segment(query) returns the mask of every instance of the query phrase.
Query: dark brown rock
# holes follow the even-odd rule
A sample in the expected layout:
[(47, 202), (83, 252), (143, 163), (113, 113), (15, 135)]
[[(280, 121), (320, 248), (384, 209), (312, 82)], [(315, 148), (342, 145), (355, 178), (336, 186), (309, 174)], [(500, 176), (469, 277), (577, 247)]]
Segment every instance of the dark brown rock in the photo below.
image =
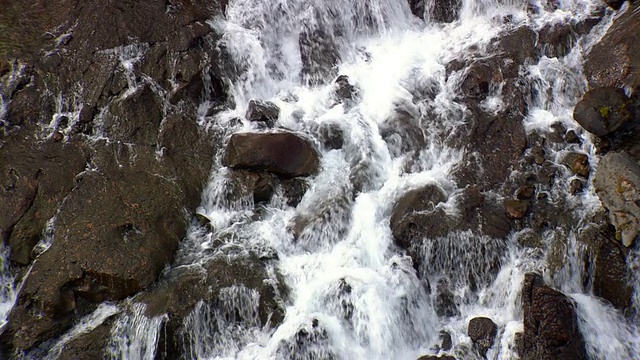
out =
[(633, 288), (630, 281), (630, 276), (626, 261), (627, 255), (627, 250), (612, 239), (602, 243), (596, 254), (593, 287), (594, 294), (608, 301), (619, 310), (624, 311), (631, 306), (632, 302)]
[(569, 190), (571, 194), (575, 195), (581, 192), (583, 192), (582, 191), (584, 187), (584, 183), (579, 179), (572, 179), (569, 185)]
[(441, 279), (438, 283), (436, 289), (436, 295), (434, 303), (436, 314), (440, 317), (444, 317), (448, 318), (450, 317), (459, 316), (460, 312), (456, 304), (454, 295), (449, 288), (449, 282), (445, 279)]
[(510, 199), (505, 202), (506, 210), (507, 215), (511, 218), (516, 219), (520, 219), (524, 217), (529, 207), (529, 202), (524, 200)]
[(582, 360), (587, 358), (584, 340), (578, 328), (577, 316), (572, 301), (562, 293), (545, 285), (539, 274), (527, 273), (525, 277), (523, 288), (523, 312), (524, 332), (521, 336), (519, 349), (520, 357), (524, 360), (549, 360), (553, 359)]
[(105, 134), (110, 140), (143, 145), (156, 145), (158, 133), (160, 129), (160, 124), (163, 118), (162, 111), (162, 105), (157, 95), (155, 94), (150, 85), (146, 85), (141, 89), (122, 100), (116, 101), (111, 105), (104, 120)]
[(282, 283), (273, 284), (265, 267), (258, 259), (252, 256), (229, 259), (225, 256), (210, 259), (197, 268), (193, 267), (174, 268), (163, 281), (150, 291), (139, 295), (136, 300), (147, 304), (146, 315), (150, 317), (167, 314), (168, 320), (165, 326), (165, 331), (159, 341), (157, 359), (174, 359), (179, 358), (183, 351), (189, 351), (189, 344), (184, 342), (181, 333), (185, 319), (194, 309), (199, 302), (203, 301), (213, 307), (220, 306), (217, 302), (221, 290), (233, 286), (241, 286), (258, 292), (259, 296), (258, 319), (261, 325), (275, 327), (284, 319), (284, 311), (278, 303), (286, 293), (286, 289)]
[(341, 58), (336, 44), (334, 41), (332, 31), (320, 28), (313, 28), (312, 25), (306, 25), (300, 34), (298, 40), (302, 65), (301, 75), (303, 80), (309, 84), (313, 85), (322, 83), (333, 74), (335, 74), (335, 67)]
[(341, 149), (344, 144), (344, 136), (343, 131), (338, 124), (328, 123), (322, 123), (319, 128), (319, 133), (320, 141), (325, 149)]
[(393, 233), (397, 243), (403, 248), (409, 248), (416, 236), (421, 237), (432, 234), (422, 233), (418, 230), (421, 225), (415, 215), (418, 213), (432, 212), (438, 204), (447, 200), (446, 194), (437, 184), (430, 184), (420, 188), (409, 191), (398, 200), (391, 215), (390, 224)]
[(573, 173), (586, 177), (588, 177), (590, 172), (590, 167), (589, 160), (587, 155), (582, 153), (571, 152), (566, 154), (562, 161), (566, 166), (570, 168)]
[(266, 127), (270, 128), (274, 126), (278, 119), (279, 114), (280, 110), (276, 105), (271, 102), (267, 101), (251, 100), (249, 102), (247, 111), (245, 116), (248, 121), (253, 122), (259, 122), (265, 124)]
[(497, 325), (489, 318), (485, 317), (474, 317), (469, 322), (467, 332), (469, 336), (477, 347), (481, 355), (485, 356), (487, 351), (493, 345), (498, 329)]
[(631, 100), (627, 97), (622, 89), (611, 87), (600, 87), (588, 91), (576, 105), (573, 114), (574, 119), (586, 130), (598, 136), (604, 136), (613, 132), (634, 118), (634, 112)]
[(227, 166), (236, 169), (244, 169), (252, 171), (264, 171), (273, 173), (283, 178), (288, 178), (311, 175), (317, 172), (319, 164), (318, 153), (306, 140), (293, 133), (237, 133), (232, 135), (228, 143), (224, 161)]
[(418, 14), (422, 8), (422, 14), (424, 14), (425, 20), (444, 23), (449, 23), (455, 21), (458, 17), (462, 6), (462, 2), (458, 0), (438, 0), (431, 2), (425, 0), (410, 2), (413, 12), (417, 17), (424, 18)]
[(85, 333), (81, 334), (64, 344), (58, 355), (57, 359), (91, 360), (102, 359), (108, 357), (108, 351), (109, 341), (112, 337), (111, 330), (115, 320), (115, 316), (112, 316), (93, 329)]
[(615, 20), (605, 35), (591, 50), (585, 57), (584, 70), (591, 88), (612, 86), (617, 87), (627, 86), (635, 92), (640, 88), (640, 44), (637, 40), (637, 35), (640, 31), (640, 4), (636, 0), (625, 13)]
[(435, 356), (437, 355), (426, 355), (419, 357), (418, 360), (457, 360), (455, 357), (447, 355)]

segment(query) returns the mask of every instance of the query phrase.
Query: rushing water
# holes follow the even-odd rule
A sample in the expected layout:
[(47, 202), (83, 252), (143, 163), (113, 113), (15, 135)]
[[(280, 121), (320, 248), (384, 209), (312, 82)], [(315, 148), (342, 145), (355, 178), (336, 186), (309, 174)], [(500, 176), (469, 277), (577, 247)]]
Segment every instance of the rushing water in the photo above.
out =
[[(234, 197), (231, 172), (221, 165), (219, 153), (199, 211), (212, 220), (213, 234), (194, 224), (182, 245), (176, 266), (197, 264), (222, 251), (228, 256), (246, 252), (277, 254), (277, 269), (289, 290), (284, 320), (277, 328), (261, 327), (258, 317), (259, 294), (240, 285), (223, 289), (213, 310), (210, 303), (199, 303), (185, 321), (184, 347), (190, 359), (415, 359), (424, 354), (437, 354), (441, 329), (452, 335), (453, 354), (466, 359), (474, 358), (466, 329), (469, 318), (488, 315), (500, 328), (496, 342), (486, 356), (491, 359), (516, 359), (515, 334), (523, 329), (520, 292), (525, 272), (542, 271), (547, 282), (572, 296), (577, 305), (580, 326), (592, 359), (627, 359), (640, 357), (640, 331), (614, 310), (593, 297), (583, 283), (584, 266), (579, 265), (584, 249), (575, 239), (581, 223), (567, 229), (552, 229), (541, 235), (546, 243), (559, 236), (566, 238), (565, 264), (554, 272), (545, 271), (547, 253), (517, 245), (518, 231), (501, 241), (470, 231), (455, 231), (420, 251), (429, 262), (421, 270), (430, 277), (431, 285), (420, 279), (409, 258), (395, 248), (388, 222), (395, 202), (407, 191), (428, 184), (438, 184), (449, 196), (445, 211), (456, 213), (455, 199), (460, 189), (450, 175), (453, 166), (461, 161), (465, 150), (448, 147), (444, 136), (470, 124), (458, 99), (461, 72), (448, 77), (444, 65), (472, 51), (484, 54), (491, 39), (507, 28), (525, 24), (536, 30), (548, 24), (576, 21), (589, 15), (597, 7), (597, 0), (573, 0), (558, 2), (554, 11), (541, 2), (463, 0), (459, 20), (450, 24), (425, 23), (412, 16), (405, 0), (230, 0), (226, 19), (212, 18), (208, 24), (224, 34), (219, 44), (239, 66), (237, 78), (230, 90), (237, 107), (211, 118), (203, 115), (199, 123), (226, 133), (260, 130), (248, 122), (233, 126), (232, 118), (243, 117), (250, 99), (271, 100), (281, 108), (277, 126), (298, 132), (317, 142), (319, 126), (330, 124), (339, 126), (345, 137), (343, 149), (321, 151), (321, 172), (310, 180), (310, 187), (297, 207), (288, 206), (281, 191), (257, 211), (250, 196)], [(546, 149), (557, 162), (568, 149), (588, 154), (593, 165), (596, 160), (591, 142), (572, 119), (572, 108), (587, 87), (581, 69), (582, 54), (603, 34), (610, 21), (610, 13), (589, 35), (579, 39), (571, 51), (561, 58), (543, 56), (537, 64), (526, 65), (521, 71), (536, 88), (524, 124), (527, 133), (547, 133), (552, 123), (560, 122), (582, 135), (582, 144)], [(166, 316), (146, 317), (144, 305), (134, 304), (119, 313), (112, 330), (111, 353), (113, 359), (153, 359)], [(399, 111), (420, 117), (420, 130), (425, 133), (426, 144), (414, 157), (399, 142), (385, 142), (380, 135), (380, 124)], [(300, 56), (299, 37), (301, 30), (326, 38), (326, 52), (337, 60), (335, 68), (305, 67)], [(570, 196), (565, 186), (555, 186), (550, 198), (564, 201), (575, 219), (586, 218), (601, 206), (590, 184), (580, 196)], [(450, 285), (459, 313), (450, 317), (439, 317), (434, 309), (436, 280), (444, 274), (458, 274)], [(334, 77), (345, 74), (358, 90), (358, 101), (336, 103)], [(75, 332), (95, 327), (95, 321), (121, 310), (106, 306), (90, 316)], [(289, 225), (300, 217), (312, 220), (294, 242)], [(503, 106), (499, 91), (482, 104), (487, 110)], [(14, 297), (12, 290), (0, 289), (0, 304), (11, 303)], [(416, 102), (414, 94), (430, 88), (434, 95)], [(498, 273), (487, 277), (487, 263), (501, 263)], [(123, 52), (123, 63), (133, 64), (139, 55)], [(215, 240), (224, 234), (232, 234), (222, 247)], [(572, 175), (567, 171), (557, 182), (565, 184)], [(471, 290), (469, 272), (478, 288)], [(302, 332), (308, 341), (298, 341)], [(353, 198), (354, 188), (362, 190)]]

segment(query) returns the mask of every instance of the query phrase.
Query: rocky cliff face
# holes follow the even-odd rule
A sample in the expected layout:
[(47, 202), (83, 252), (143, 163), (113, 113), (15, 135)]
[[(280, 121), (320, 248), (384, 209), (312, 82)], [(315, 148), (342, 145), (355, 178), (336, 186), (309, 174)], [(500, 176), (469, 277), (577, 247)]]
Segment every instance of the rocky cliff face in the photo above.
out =
[(35, 4), (13, 2), (0, 14), (3, 36), (0, 46), (2, 115), (0, 121), (0, 180), (3, 186), (1, 201), (5, 209), (0, 216), (0, 232), (3, 242), (11, 248), (11, 259), (27, 276), (2, 335), (5, 352), (29, 349), (69, 328), (76, 319), (103, 301), (123, 299), (148, 287), (172, 259), (208, 178), (213, 156), (220, 145), (214, 134), (197, 124), (197, 106), (207, 100), (212, 111), (228, 100), (225, 90), (221, 54), (215, 47), (217, 36), (204, 21), (224, 12), (225, 2), (170, 1), (89, 3), (62, 0)]
[[(103, 301), (117, 302), (132, 296), (149, 306), (149, 317), (165, 313), (171, 315), (160, 358), (178, 358), (181, 325), (199, 301), (213, 302), (223, 286), (242, 285), (261, 294), (259, 324), (278, 324), (284, 312), (274, 298), (287, 293), (283, 284), (267, 285), (267, 261), (251, 256), (237, 263), (214, 261), (203, 265), (201, 271), (172, 272), (154, 286), (165, 266), (173, 261), (209, 178), (214, 154), (226, 151), (225, 160), (258, 203), (268, 200), (275, 188), (282, 189), (295, 207), (306, 190), (303, 177), (318, 172), (319, 155), (308, 140), (290, 133), (233, 135), (226, 150), (215, 126), (206, 126), (197, 120), (234, 104), (227, 90), (240, 65), (232, 63), (207, 19), (224, 15), (227, 0), (109, 1), (98, 4), (73, 0), (55, 0), (35, 4), (15, 0), (0, 12), (0, 198), (0, 241), (10, 248), (12, 264), (24, 282), (0, 336), (0, 358), (33, 350), (65, 332)], [(585, 58), (584, 66), (590, 89), (576, 108), (574, 118), (600, 144), (595, 175), (586, 153), (568, 153), (558, 165), (543, 150), (551, 144), (572, 144), (580, 141), (575, 132), (558, 125), (544, 137), (526, 132), (523, 126), (532, 89), (518, 69), (543, 57), (566, 53), (578, 35), (587, 33), (599, 20), (535, 30), (525, 26), (511, 29), (490, 42), (494, 57), (470, 56), (446, 64), (447, 75), (460, 76), (461, 117), (471, 119), (467, 130), (447, 138), (453, 148), (470, 148), (452, 174), (463, 191), (452, 200), (444, 190), (432, 184), (404, 195), (395, 205), (390, 226), (398, 249), (406, 250), (420, 274), (439, 261), (439, 253), (425, 261), (423, 235), (444, 236), (454, 231), (476, 231), (492, 240), (477, 251), (499, 249), (510, 232), (528, 227), (533, 231), (519, 240), (526, 247), (568, 247), (566, 240), (542, 246), (535, 236), (543, 231), (579, 221), (585, 225), (581, 240), (587, 248), (586, 266), (593, 266), (593, 292), (629, 315), (632, 295), (626, 258), (640, 231), (640, 44), (640, 5), (636, 0)], [(584, 339), (578, 330), (574, 306), (568, 297), (544, 284), (539, 275), (529, 274), (523, 286), (524, 331), (518, 348), (523, 359), (585, 358)], [(571, 191), (577, 194), (592, 177), (604, 211), (592, 219), (572, 219), (563, 212), (563, 204), (549, 201), (544, 195), (560, 186), (553, 180), (559, 171), (572, 171)], [(381, 125), (384, 142), (410, 148), (425, 143), (409, 110)], [(111, 319), (65, 349), (71, 358), (86, 359), (103, 355)], [(440, 22), (454, 22), (460, 9), (457, 1), (438, 1), (433, 9), (412, 0), (414, 15)], [(500, 252), (487, 263), (477, 264), (472, 274), (450, 273), (476, 286), (493, 277), (500, 264)], [(437, 285), (440, 317), (453, 316), (458, 310), (444, 280)], [(246, 117), (273, 128), (278, 109), (264, 104)], [(311, 49), (317, 41), (331, 65), (337, 59), (317, 33), (309, 32), (300, 38), (300, 47)], [(478, 336), (478, 355), (485, 356), (498, 331), (488, 318), (489, 329)], [(342, 76), (336, 82), (344, 103), (357, 101), (357, 90)], [(499, 85), (505, 101), (503, 108), (488, 112), (484, 103)], [(335, 129), (325, 129), (325, 148), (340, 149), (344, 141)], [(441, 206), (451, 199), (462, 211), (454, 217)], [(549, 269), (557, 265), (550, 256)], [(308, 59), (314, 52), (302, 52)]]

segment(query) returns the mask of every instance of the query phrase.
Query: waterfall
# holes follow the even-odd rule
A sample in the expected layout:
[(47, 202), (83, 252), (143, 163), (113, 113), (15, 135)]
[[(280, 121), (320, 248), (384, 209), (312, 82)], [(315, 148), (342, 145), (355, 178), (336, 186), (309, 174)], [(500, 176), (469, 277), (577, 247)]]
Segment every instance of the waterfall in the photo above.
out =
[[(319, 172), (305, 179), (307, 188), (298, 204), (290, 204), (283, 188), (277, 186), (268, 201), (257, 204), (246, 184), (224, 165), (224, 148), (217, 153), (198, 213), (211, 221), (208, 229), (193, 221), (168, 274), (193, 268), (204, 269), (213, 261), (234, 262), (251, 256), (269, 260), (265, 285), (275, 289), (277, 302), (285, 314), (276, 322), (271, 312), (264, 322), (260, 288), (222, 282), (211, 299), (198, 301), (179, 328), (180, 348), (188, 359), (416, 359), (425, 354), (477, 358), (467, 331), (468, 320), (478, 316), (490, 317), (499, 328), (494, 345), (485, 353), (488, 359), (516, 359), (517, 333), (523, 331), (522, 286), (525, 272), (540, 271), (547, 283), (569, 295), (576, 304), (580, 330), (584, 335), (587, 350), (592, 359), (628, 359), (640, 357), (639, 327), (593, 296), (582, 261), (586, 251), (577, 238), (583, 224), (602, 207), (589, 181), (580, 195), (572, 195), (567, 185), (575, 175), (561, 166), (546, 195), (551, 203), (562, 203), (572, 225), (547, 229), (540, 237), (547, 249), (520, 246), (518, 242), (532, 229), (515, 229), (502, 238), (485, 233), (481, 225), (453, 229), (427, 243), (401, 250), (395, 242), (391, 224), (395, 205), (409, 192), (429, 186), (437, 188), (445, 200), (433, 205), (440, 221), (466, 225), (462, 208), (465, 190), (453, 176), (459, 165), (473, 157), (473, 147), (456, 145), (456, 137), (471, 126), (470, 109), (460, 98), (470, 58), (487, 58), (497, 53), (492, 41), (502, 33), (524, 26), (538, 31), (546, 26), (586, 20), (598, 5), (597, 0), (542, 1), (462, 0), (457, 21), (446, 23), (417, 19), (405, 0), (229, 0), (225, 17), (210, 18), (207, 24), (223, 35), (217, 46), (232, 59), (236, 74), (229, 91), (236, 107), (211, 116), (202, 111), (198, 123), (228, 139), (233, 133), (292, 131), (308, 140), (320, 153)], [(526, 82), (528, 109), (522, 123), (527, 136), (550, 133), (553, 123), (575, 130), (582, 142), (566, 145), (550, 144), (544, 149), (551, 164), (558, 165), (570, 150), (586, 154), (594, 169), (597, 163), (594, 145), (572, 118), (573, 107), (587, 89), (581, 66), (582, 56), (606, 31), (614, 16), (607, 11), (602, 22), (560, 54), (550, 49), (516, 69), (516, 77)], [(126, 310), (101, 307), (74, 331), (78, 333), (109, 316), (117, 316), (108, 348), (113, 359), (155, 359), (169, 316), (165, 314), (149, 315), (144, 304), (134, 297)], [(244, 119), (251, 100), (270, 101), (280, 109), (274, 130)], [(479, 103), (482, 111), (495, 114), (510, 106), (506, 81), (488, 87), (486, 98)], [(336, 127), (343, 135), (342, 147), (328, 148), (322, 145), (321, 128)], [(134, 45), (118, 53), (125, 68), (139, 59), (146, 48)], [(13, 289), (0, 288), (0, 325), (15, 298)], [(350, 100), (336, 100), (337, 76), (345, 76), (353, 91)], [(440, 348), (443, 331), (451, 337), (452, 350)], [(495, 189), (484, 194), (489, 200), (503, 200), (503, 196)], [(402, 132), (395, 119), (408, 119), (409, 131)], [(77, 107), (69, 105), (65, 116), (77, 117)], [(562, 258), (556, 269), (547, 268), (555, 256)], [(0, 267), (6, 275), (6, 256), (1, 256)], [(459, 69), (449, 65), (459, 60)], [(135, 88), (133, 76), (128, 87)], [(633, 288), (640, 289), (637, 277)]]

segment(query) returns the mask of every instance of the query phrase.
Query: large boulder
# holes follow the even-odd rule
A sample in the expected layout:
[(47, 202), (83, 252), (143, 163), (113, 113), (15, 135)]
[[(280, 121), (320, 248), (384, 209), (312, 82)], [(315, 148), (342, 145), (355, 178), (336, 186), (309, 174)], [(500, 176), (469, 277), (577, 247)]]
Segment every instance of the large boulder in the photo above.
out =
[(640, 232), (640, 165), (624, 151), (617, 153), (609, 153), (602, 158), (595, 174), (594, 183), (595, 189), (604, 207), (608, 210), (611, 223), (617, 228), (616, 237), (627, 247), (631, 246)]
[(228, 143), (224, 160), (225, 165), (235, 169), (243, 169), (253, 171), (264, 171), (273, 173), (283, 178), (290, 178), (315, 174), (318, 170), (319, 162), (319, 155), (313, 146), (306, 140), (296, 134), (288, 132), (278, 133), (237, 133), (232, 135)]
[(518, 341), (518, 349), (520, 357), (524, 360), (547, 360), (556, 359), (579, 360), (588, 359), (583, 337), (578, 328), (578, 321), (573, 302), (564, 294), (545, 285), (540, 275), (532, 273), (527, 273), (524, 278), (522, 297), (524, 332), (520, 334)]
[(615, 20), (603, 38), (591, 50), (586, 56), (584, 64), (585, 74), (592, 88), (607, 86), (628, 87), (635, 92), (640, 89), (640, 44), (637, 40), (637, 35), (640, 31), (640, 4), (636, 1), (630, 6), (629, 10)]
[(627, 122), (631, 121), (634, 117), (634, 113), (632, 101), (627, 97), (622, 89), (613, 87), (600, 87), (588, 91), (576, 105), (573, 114), (574, 119), (586, 130), (598, 136), (604, 136), (615, 131)]

